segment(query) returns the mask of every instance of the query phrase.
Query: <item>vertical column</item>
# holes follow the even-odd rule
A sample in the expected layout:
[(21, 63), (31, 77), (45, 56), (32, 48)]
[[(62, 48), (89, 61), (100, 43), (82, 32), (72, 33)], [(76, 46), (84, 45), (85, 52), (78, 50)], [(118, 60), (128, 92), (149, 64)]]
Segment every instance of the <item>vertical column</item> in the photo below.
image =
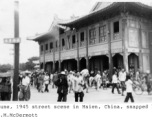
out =
[[(15, 43), (17, 44), (14, 44), (14, 54), (15, 52), (14, 61), (14, 72), (13, 87), (13, 101), (17, 101), (18, 99), (18, 89), (17, 85), (19, 84), (19, 43)], [(15, 1), (14, 4), (14, 36), (15, 38), (19, 38), (19, 5), (18, 1)]]
[(139, 39), (139, 68), (141, 72), (145, 72), (143, 70), (143, 61), (142, 58), (143, 60), (142, 51), (142, 33), (141, 26), (142, 28), (141, 22), (140, 20), (139, 25), (139, 29), (138, 33)]
[(128, 65), (128, 58), (127, 45), (127, 37), (128, 39), (127, 34), (128, 36), (127, 32), (128, 34), (127, 30), (128, 32), (127, 22), (127, 18), (122, 18), (122, 23), (119, 24), (122, 24), (122, 45), (123, 59), (123, 63), (124, 69), (128, 72), (129, 72), (128, 68), (129, 70)]
[(39, 47), (39, 56), (40, 56), (39, 60), (40, 70), (41, 68), (41, 45), (38, 41)]
[(108, 54), (109, 58), (109, 73), (110, 71), (109, 76), (110, 81), (112, 79), (113, 69), (113, 63), (112, 59), (111, 46), (111, 39), (113, 36), (112, 31), (113, 33), (113, 29), (111, 27), (111, 23), (109, 20), (107, 23), (107, 28), (106, 26), (107, 30), (106, 37), (107, 37), (108, 45), (108, 52), (109, 56)]
[(56, 45), (55, 44), (56, 42), (54, 38), (53, 40), (53, 74), (55, 71), (55, 47)]
[(79, 58), (79, 33), (77, 32), (76, 34), (77, 38), (76, 36), (77, 48), (77, 71), (80, 71), (80, 67)]
[(88, 35), (89, 37), (88, 32), (88, 26), (86, 29), (86, 39), (85, 37), (86, 43), (86, 67), (89, 71), (89, 63), (88, 50), (88, 41), (89, 39)]
[(61, 39), (59, 39), (59, 72), (61, 72)]
[(149, 43), (149, 51), (150, 63), (150, 72), (152, 75), (152, 40), (151, 42), (152, 36), (152, 32), (147, 33), (150, 35), (148, 35)]
[(44, 50), (43, 51), (43, 68), (45, 72), (45, 57), (46, 51), (45, 53), (46, 49), (45, 51), (46, 47), (45, 49), (45, 42), (43, 45)]

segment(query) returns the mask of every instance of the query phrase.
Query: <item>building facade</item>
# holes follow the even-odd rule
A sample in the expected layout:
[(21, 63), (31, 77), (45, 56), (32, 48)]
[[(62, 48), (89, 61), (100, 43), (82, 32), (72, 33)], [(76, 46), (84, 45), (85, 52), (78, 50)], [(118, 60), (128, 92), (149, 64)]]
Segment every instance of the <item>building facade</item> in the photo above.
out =
[(49, 32), (45, 33), (46, 34), (28, 38), (38, 42), (40, 47), (40, 64), (43, 69), (50, 72), (61, 71), (65, 69), (70, 70), (75, 70), (79, 71), (86, 68), (90, 70), (99, 70), (102, 72), (105, 70), (109, 70), (112, 75), (113, 67), (120, 68), (125, 68), (127, 72), (131, 69), (135, 70), (140, 69), (140, 71), (145, 72), (148, 70), (152, 73), (152, 33), (151, 35), (152, 29), (152, 7), (145, 5), (141, 3), (129, 2), (120, 2), (106, 3), (98, 2), (92, 9), (89, 14), (69, 21), (64, 21), (55, 19)]

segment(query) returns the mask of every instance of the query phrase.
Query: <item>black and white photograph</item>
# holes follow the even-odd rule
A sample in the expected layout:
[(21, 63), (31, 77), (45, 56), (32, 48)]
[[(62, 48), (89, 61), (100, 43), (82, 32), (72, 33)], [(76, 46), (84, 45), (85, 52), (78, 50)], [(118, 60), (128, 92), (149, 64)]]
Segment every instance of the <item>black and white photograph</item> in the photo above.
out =
[(0, 3), (0, 71), (0, 101), (20, 101), (35, 102), (33, 101), (53, 103), (51, 102), (63, 102), (72, 103), (76, 102), (93, 103), (124, 103), (128, 102), (133, 103), (146, 103), (151, 102), (152, 98), (152, 37), (152, 2), (146, 2), (142, 1), (138, 2), (105, 2), (94, 0), (79, 0), (37, 1), (7, 1), (1, 0)]

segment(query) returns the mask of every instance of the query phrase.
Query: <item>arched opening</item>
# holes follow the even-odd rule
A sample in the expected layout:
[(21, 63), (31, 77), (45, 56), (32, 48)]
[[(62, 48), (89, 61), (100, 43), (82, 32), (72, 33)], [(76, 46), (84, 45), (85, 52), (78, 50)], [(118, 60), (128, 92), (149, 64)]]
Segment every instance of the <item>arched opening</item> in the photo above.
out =
[(59, 62), (57, 60), (55, 63), (55, 72), (58, 72), (59, 70)]
[(95, 56), (91, 57), (90, 61), (89, 59), (90, 65), (90, 71), (98, 71), (98, 70), (102, 72), (105, 70), (108, 70), (109, 68), (109, 58), (105, 55), (101, 55), (103, 56)]
[(71, 70), (77, 70), (77, 61), (74, 59), (71, 59), (67, 60), (63, 60), (61, 64), (61, 69), (62, 71), (66, 69), (66, 70), (70, 71)]
[(47, 62), (45, 65), (45, 71), (49, 72), (47, 73), (53, 72), (53, 62)]
[(113, 67), (117, 67), (115, 68), (120, 69), (124, 68), (123, 63), (123, 56), (117, 53), (117, 55), (116, 53), (113, 57)]
[(138, 70), (136, 69), (139, 69), (139, 59), (138, 55), (134, 54), (136, 53), (131, 53), (128, 57), (128, 65), (129, 71), (131, 68), (134, 72)]

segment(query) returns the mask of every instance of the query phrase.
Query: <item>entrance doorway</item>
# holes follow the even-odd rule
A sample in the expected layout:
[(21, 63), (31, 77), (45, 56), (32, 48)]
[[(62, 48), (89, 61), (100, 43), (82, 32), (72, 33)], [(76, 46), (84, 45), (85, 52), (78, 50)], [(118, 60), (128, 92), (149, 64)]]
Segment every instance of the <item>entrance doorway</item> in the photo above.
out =
[(86, 69), (86, 59), (84, 58), (83, 57), (80, 61), (80, 71), (84, 69)]
[(135, 53), (131, 53), (128, 57), (128, 65), (129, 71), (131, 68), (134, 72), (138, 70), (136, 69), (139, 69), (139, 58)]
[(118, 69), (122, 69), (124, 67), (123, 64), (123, 56), (117, 53), (117, 55), (116, 53), (113, 57), (113, 67), (116, 67)]

